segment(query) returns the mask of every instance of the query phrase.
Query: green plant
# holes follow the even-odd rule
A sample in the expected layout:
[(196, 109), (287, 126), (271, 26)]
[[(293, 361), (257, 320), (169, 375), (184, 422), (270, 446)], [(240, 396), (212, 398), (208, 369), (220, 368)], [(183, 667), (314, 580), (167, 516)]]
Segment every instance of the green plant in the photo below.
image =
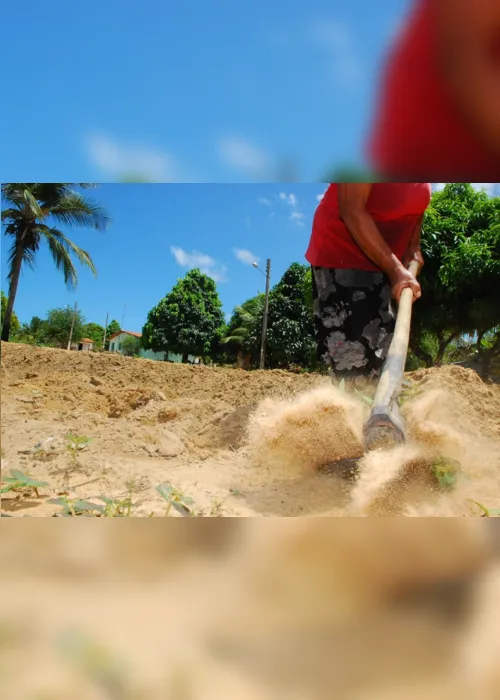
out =
[(90, 515), (95, 514), (104, 515), (105, 509), (105, 505), (97, 504), (80, 498), (71, 499), (65, 495), (57, 498), (49, 499), (48, 503), (61, 506), (62, 511), (61, 514), (64, 518), (69, 516), (73, 517), (83, 515)]
[(137, 356), (140, 350), (140, 338), (133, 336), (126, 336), (120, 343), (120, 350), (122, 354), (128, 357), (133, 357)]
[(492, 509), (490, 509), (478, 502), (473, 500), (472, 502), (482, 511), (482, 513), (481, 517), (500, 517), (500, 508)]
[(37, 498), (39, 497), (38, 488), (45, 488), (51, 486), (48, 482), (36, 480), (20, 471), (15, 469), (10, 469), (10, 477), (6, 477), (1, 480), (7, 483), (7, 486), (1, 488), (0, 493), (6, 493), (10, 491), (14, 491), (24, 489), (33, 489)]
[(212, 503), (211, 510), (211, 516), (215, 517), (219, 517), (221, 514), (223, 506), (223, 502), (216, 500), (215, 499)]
[(422, 395), (424, 390), (417, 384), (411, 384), (402, 390), (398, 398), (399, 406), (403, 406), (407, 402), (415, 399)]
[(168, 516), (172, 507), (176, 510), (183, 516), (193, 517), (194, 513), (193, 507), (195, 502), (190, 497), (186, 496), (181, 492), (168, 483), (164, 483), (159, 485), (156, 490), (167, 502), (167, 506), (165, 516)]
[(81, 436), (75, 435), (71, 433), (65, 436), (67, 441), (66, 448), (71, 458), (73, 468), (76, 466), (77, 458), (78, 453), (83, 450), (91, 443), (91, 439), (85, 436)]
[(454, 488), (461, 473), (460, 465), (456, 461), (442, 457), (438, 457), (432, 464), (432, 473), (439, 487), (444, 490), (449, 490)]
[(123, 499), (115, 499), (104, 496), (100, 496), (95, 498), (99, 503), (83, 499), (71, 499), (66, 496), (62, 496), (54, 499), (49, 499), (49, 503), (61, 506), (63, 517), (89, 516), (104, 517), (130, 517), (131, 510), (134, 505), (129, 494)]

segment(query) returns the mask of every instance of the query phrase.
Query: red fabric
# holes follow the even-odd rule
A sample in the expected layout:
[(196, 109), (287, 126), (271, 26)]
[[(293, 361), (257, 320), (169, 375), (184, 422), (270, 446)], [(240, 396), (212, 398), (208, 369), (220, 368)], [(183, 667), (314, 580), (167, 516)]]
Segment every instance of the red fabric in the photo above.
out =
[[(432, 191), (430, 183), (378, 183), (373, 185), (366, 206), (367, 211), (372, 217), (393, 252), (401, 260), (408, 246), (409, 241), (418, 219), (425, 211), (429, 205)], [(315, 213), (312, 233), (306, 257), (310, 265), (343, 269), (377, 270), (378, 269), (359, 247), (340, 217), (338, 203), (338, 184), (330, 184)]]
[(382, 176), (397, 179), (424, 179), (446, 181), (497, 181), (500, 171), (500, 159), (489, 152), (470, 132), (457, 110), (439, 73), (436, 52), (436, 41), (433, 10), (433, 0), (416, 0), (415, 8), (390, 55), (384, 72), (377, 115), (368, 148), (371, 167)]

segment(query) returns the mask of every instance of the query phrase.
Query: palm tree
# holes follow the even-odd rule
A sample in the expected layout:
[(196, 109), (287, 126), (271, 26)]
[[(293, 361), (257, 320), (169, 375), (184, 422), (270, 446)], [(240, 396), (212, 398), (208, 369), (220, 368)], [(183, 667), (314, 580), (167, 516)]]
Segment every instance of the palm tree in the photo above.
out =
[[(89, 254), (77, 246), (59, 229), (50, 225), (52, 223), (104, 230), (110, 221), (109, 216), (105, 209), (99, 206), (77, 191), (73, 183), (14, 183), (1, 185), (2, 199), (9, 205), (2, 213), (2, 223), (5, 235), (11, 236), (12, 242), (9, 258), (9, 298), (3, 321), (1, 340), (9, 341), (11, 321), (21, 271), (23, 264), (33, 268), (37, 252), (43, 238), (48, 245), (57, 269), (62, 271), (68, 289), (74, 289), (78, 281), (77, 271), (72, 259), (72, 254), (96, 276), (96, 269)], [(95, 187), (82, 183), (78, 183), (80, 188)]]
[(255, 333), (256, 325), (262, 316), (264, 305), (264, 293), (259, 295), (246, 301), (240, 306), (236, 307), (228, 327), (227, 335), (221, 339), (221, 343), (232, 345), (237, 352), (237, 360), (239, 366), (246, 366), (250, 364), (251, 360), (248, 346), (251, 338)]

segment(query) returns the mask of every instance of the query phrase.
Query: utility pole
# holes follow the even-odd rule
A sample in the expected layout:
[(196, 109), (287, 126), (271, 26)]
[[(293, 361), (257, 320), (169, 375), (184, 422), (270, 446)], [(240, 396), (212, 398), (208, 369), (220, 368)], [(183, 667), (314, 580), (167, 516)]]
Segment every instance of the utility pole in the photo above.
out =
[(77, 302), (75, 302), (74, 309), (71, 326), (69, 338), (67, 348), (68, 352), (71, 348), (71, 346), (72, 340), (74, 327), (77, 311)]
[(107, 312), (106, 317), (106, 319), (104, 329), (103, 346), (103, 350), (105, 350), (106, 337), (107, 333), (108, 320), (109, 316), (109, 312)]
[(267, 258), (266, 265), (266, 284), (265, 299), (262, 332), (259, 369), (263, 370), (265, 367), (265, 356), (267, 333), (268, 316), (269, 296), (271, 265), (271, 260)]

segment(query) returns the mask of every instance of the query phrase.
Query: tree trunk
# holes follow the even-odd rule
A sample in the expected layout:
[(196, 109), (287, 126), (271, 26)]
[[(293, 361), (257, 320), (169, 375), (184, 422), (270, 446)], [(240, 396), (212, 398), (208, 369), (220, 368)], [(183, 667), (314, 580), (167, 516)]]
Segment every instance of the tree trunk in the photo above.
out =
[(441, 337), (439, 339), (439, 343), (438, 352), (434, 361), (435, 366), (441, 366), (442, 362), (446, 349), (451, 342), (458, 337), (459, 333), (452, 333), (448, 339)]
[(182, 356), (182, 363), (188, 363), (188, 361), (189, 353), (183, 353)]
[(415, 356), (422, 360), (427, 368), (433, 367), (433, 359), (430, 354), (424, 351), (420, 346), (416, 337), (414, 337), (410, 344), (411, 349)]
[(10, 335), (10, 329), (13, 310), (18, 287), (19, 280), (23, 258), (23, 245), (22, 238), (18, 238), (16, 242), (16, 252), (13, 262), (11, 279), (9, 287), (9, 296), (4, 319), (3, 320), (1, 339), (4, 342), (8, 342)]

